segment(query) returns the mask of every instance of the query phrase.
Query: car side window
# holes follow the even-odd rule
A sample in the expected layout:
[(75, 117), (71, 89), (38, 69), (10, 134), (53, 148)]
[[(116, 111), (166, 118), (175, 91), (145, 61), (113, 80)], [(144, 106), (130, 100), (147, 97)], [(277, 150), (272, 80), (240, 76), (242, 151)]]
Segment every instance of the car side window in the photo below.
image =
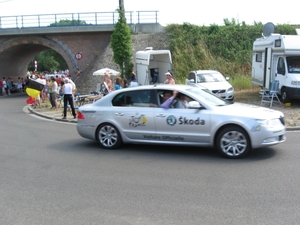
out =
[(129, 91), (118, 94), (117, 96), (113, 98), (112, 103), (113, 106), (130, 107), (157, 107), (157, 102), (155, 98), (154, 97), (153, 91), (149, 90), (138, 90), (134, 91)]

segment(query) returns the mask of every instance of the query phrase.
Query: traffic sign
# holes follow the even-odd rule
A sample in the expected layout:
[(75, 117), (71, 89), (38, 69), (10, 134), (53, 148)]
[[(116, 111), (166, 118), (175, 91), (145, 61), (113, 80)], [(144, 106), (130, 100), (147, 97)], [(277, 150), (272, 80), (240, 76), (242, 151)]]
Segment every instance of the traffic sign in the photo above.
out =
[(75, 59), (79, 60), (83, 59), (81, 58), (83, 57), (81, 52), (79, 52), (75, 54)]

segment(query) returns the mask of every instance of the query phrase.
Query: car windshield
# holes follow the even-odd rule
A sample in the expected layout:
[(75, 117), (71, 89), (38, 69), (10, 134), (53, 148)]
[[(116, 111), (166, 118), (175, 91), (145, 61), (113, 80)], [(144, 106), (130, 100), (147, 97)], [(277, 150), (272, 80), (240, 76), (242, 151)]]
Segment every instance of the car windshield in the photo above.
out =
[(200, 73), (202, 74), (198, 73), (197, 76), (197, 83), (215, 82), (221, 82), (226, 81), (224, 77), (221, 73), (215, 72), (217, 73)]
[(209, 104), (216, 106), (222, 106), (230, 104), (232, 104), (225, 100), (222, 100), (224, 99), (218, 97), (212, 93), (211, 92), (211, 91), (207, 89), (195, 88), (191, 88), (186, 90), (191, 93), (195, 96), (201, 101), (203, 101)]

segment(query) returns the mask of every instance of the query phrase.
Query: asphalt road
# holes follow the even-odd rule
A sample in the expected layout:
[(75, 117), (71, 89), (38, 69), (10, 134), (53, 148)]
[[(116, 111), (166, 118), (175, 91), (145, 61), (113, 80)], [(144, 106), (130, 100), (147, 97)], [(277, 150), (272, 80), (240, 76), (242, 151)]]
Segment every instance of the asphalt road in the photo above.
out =
[(299, 132), (287, 132), (287, 142), (276, 146), (253, 151), (247, 158), (235, 160), (222, 158), (215, 152), (209, 149), (168, 147), (162, 146), (129, 145), (117, 150), (112, 151), (101, 149), (96, 142), (83, 139), (78, 135), (74, 124), (56, 122), (42, 119), (23, 111), (27, 97), (23, 95), (15, 95), (7, 97), (0, 97), (0, 135), (1, 139), (0, 158), (0, 225), (40, 225), (67, 224), (74, 225), (105, 224), (122, 225), (131, 224), (154, 225), (183, 224), (244, 225), (270, 224), (274, 225), (299, 224), (300, 218), (300, 171)]

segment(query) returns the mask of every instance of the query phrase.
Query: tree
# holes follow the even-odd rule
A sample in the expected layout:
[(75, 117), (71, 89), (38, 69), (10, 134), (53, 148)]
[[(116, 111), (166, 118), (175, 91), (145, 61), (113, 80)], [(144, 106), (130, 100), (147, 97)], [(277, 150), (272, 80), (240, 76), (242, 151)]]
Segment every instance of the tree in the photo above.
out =
[(49, 71), (49, 72), (54, 70), (58, 71), (59, 70), (63, 70), (68, 69), (68, 66), (66, 62), (60, 54), (55, 51), (51, 49), (50, 49), (40, 53), (34, 57), (28, 66), (28, 70), (32, 71), (35, 69), (34, 66), (34, 61), (37, 61), (38, 63), (38, 71)]
[(86, 25), (86, 21), (82, 20), (77, 20), (75, 19), (71, 20), (67, 19), (63, 19), (58, 22), (52, 23), (51, 22), (50, 26), (75, 26)]
[(119, 17), (118, 21), (115, 26), (114, 29), (113, 33), (111, 37), (111, 45), (113, 52), (113, 59), (117, 65), (118, 65), (121, 70), (121, 73), (123, 77), (129, 78), (131, 74), (133, 67), (132, 61), (131, 59), (133, 54), (132, 53), (132, 43), (131, 30), (126, 21), (124, 7), (123, 0), (119, 0), (120, 4), (118, 11), (119, 13)]

